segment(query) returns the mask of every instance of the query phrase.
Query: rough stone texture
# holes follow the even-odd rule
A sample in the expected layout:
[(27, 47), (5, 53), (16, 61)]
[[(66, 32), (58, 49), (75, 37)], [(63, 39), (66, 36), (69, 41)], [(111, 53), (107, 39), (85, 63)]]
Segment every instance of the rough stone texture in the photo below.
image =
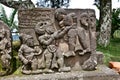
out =
[[(25, 33), (33, 36), (35, 43), (33, 44), (38, 45), (39, 45), (39, 43), (36, 36), (35, 31), (33, 31), (37, 23), (41, 21), (46, 21), (47, 22), (54, 23), (54, 10), (52, 9), (43, 8), (39, 9), (40, 8), (34, 8), (36, 9), (23, 10), (19, 10), (18, 16), (19, 22), (19, 27), (20, 33)], [(25, 29), (29, 29), (30, 30), (28, 30)], [(23, 30), (27, 30), (26, 31), (25, 31)], [(54, 27), (54, 24), (53, 25)]]
[(10, 73), (11, 65), (12, 53), (12, 49), (11, 42), (12, 42), (10, 29), (7, 24), (6, 24), (2, 21), (0, 19), (0, 65), (1, 65), (0, 69), (1, 67), (0, 72), (0, 76), (3, 75)]
[[(57, 9), (43, 8), (35, 8), (33, 9), (19, 10), (18, 14), (19, 24), (19, 32), (22, 33), (24, 33), (33, 36), (34, 40), (34, 46), (40, 46), (42, 49), (42, 56), (44, 53), (43, 44), (48, 46), (52, 44), (53, 45), (55, 45), (58, 49), (60, 48), (62, 52), (59, 51), (53, 54), (61, 54), (65, 53), (66, 56), (67, 52), (66, 54), (67, 50), (69, 55), (71, 56), (66, 57), (61, 61), (57, 62), (62, 64), (58, 64), (60, 67), (60, 65), (63, 66), (63, 61), (65, 64), (65, 66), (73, 68), (71, 69), (74, 70), (81, 70), (81, 65), (85, 65), (83, 66), (90, 65), (94, 67), (90, 69), (94, 69), (97, 63), (95, 63), (96, 60), (91, 57), (92, 54), (95, 53), (96, 47), (96, 35), (95, 37), (96, 28), (95, 24), (96, 22), (95, 15), (95, 11), (91, 9), (65, 9), (65, 12), (64, 9), (59, 9), (57, 13)], [(68, 28), (64, 29), (61, 29), (60, 25), (61, 21), (64, 28), (67, 26), (71, 26), (71, 27), (75, 26), (75, 28), (73, 29)], [(42, 32), (35, 29), (39, 29), (44, 30), (48, 33), (47, 37), (42, 34), (42, 36), (41, 35)], [(56, 18), (56, 16), (64, 15), (62, 14), (63, 12), (65, 17), (63, 17), (63, 19), (59, 21), (57, 18), (61, 18), (59, 17)], [(73, 17), (72, 17), (71, 13), (74, 13), (75, 18)], [(77, 51), (75, 51), (76, 46), (78, 46), (78, 47)], [(76, 55), (72, 56), (71, 55), (72, 52)], [(98, 59), (99, 59), (99, 57), (96, 53), (95, 57), (96, 55)], [(55, 32), (52, 34), (47, 32)], [(52, 37), (48, 39), (45, 39), (49, 36), (49, 37)], [(49, 45), (45, 43), (49, 41)], [(68, 40), (66, 36), (70, 37)], [(58, 37), (58, 35), (62, 36), (63, 37)], [(53, 31), (49, 29), (53, 28)], [(40, 38), (40, 36), (42, 37), (43, 39)], [(91, 52), (88, 50), (91, 49)], [(43, 40), (47, 40), (43, 42)], [(98, 60), (98, 61), (102, 61), (102, 60)], [(70, 21), (74, 20), (73, 21), (73, 22)], [(39, 32), (40, 35), (38, 35)], [(89, 66), (85, 67), (88, 68), (88, 67)], [(41, 23), (43, 24), (38, 24)], [(78, 40), (77, 38), (78, 35)], [(57, 36), (56, 34), (57, 32)], [(51, 41), (49, 40), (51, 39)], [(65, 40), (66, 38), (66, 42)], [(63, 43), (62, 41), (63, 39)], [(80, 56), (79, 54), (80, 52)], [(62, 35), (61, 34), (62, 32)]]
[(98, 66), (97, 70), (93, 71), (81, 71), (77, 72), (79, 71), (74, 72), (62, 73), (47, 74), (30, 75), (26, 75), (18, 76), (13, 75), (4, 77), (1, 77), (0, 80), (119, 80), (120, 78), (119, 79), (119, 74), (117, 74), (114, 70), (110, 69), (105, 66), (101, 65), (102, 66)]

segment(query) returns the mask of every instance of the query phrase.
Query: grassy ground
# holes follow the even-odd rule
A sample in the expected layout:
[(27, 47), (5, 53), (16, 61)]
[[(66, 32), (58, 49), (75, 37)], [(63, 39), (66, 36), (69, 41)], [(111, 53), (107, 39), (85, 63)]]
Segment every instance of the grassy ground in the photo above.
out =
[(104, 53), (105, 56), (104, 61), (107, 66), (109, 62), (110, 61), (119, 61), (120, 63), (120, 39), (111, 39), (110, 44), (109, 46), (105, 48), (98, 46), (97, 49), (98, 50)]

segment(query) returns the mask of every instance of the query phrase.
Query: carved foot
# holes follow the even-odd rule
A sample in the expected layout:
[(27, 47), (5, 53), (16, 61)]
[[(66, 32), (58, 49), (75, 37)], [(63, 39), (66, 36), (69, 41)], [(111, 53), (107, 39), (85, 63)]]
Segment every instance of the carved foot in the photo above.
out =
[(54, 68), (58, 68), (58, 64), (57, 63), (53, 63), (51, 68), (54, 69)]
[(48, 68), (45, 69), (41, 72), (48, 73), (53, 73), (54, 71), (50, 69), (46, 69)]
[(27, 75), (31, 74), (31, 70), (22, 70), (23, 75), (24, 74), (28, 74)]
[(41, 70), (34, 70), (30, 73), (34, 74), (38, 74), (44, 72)]
[(62, 67), (64, 68), (60, 68), (59, 71), (60, 72), (67, 72), (71, 71), (71, 68), (69, 67)]

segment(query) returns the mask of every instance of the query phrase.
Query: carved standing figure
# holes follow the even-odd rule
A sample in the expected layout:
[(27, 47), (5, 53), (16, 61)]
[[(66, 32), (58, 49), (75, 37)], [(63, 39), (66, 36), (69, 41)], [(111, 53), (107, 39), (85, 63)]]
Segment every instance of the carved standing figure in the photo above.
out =
[[(73, 56), (75, 56), (75, 51), (74, 53), (75, 49), (76, 39), (77, 32), (76, 34), (77, 22), (77, 18), (75, 13), (70, 13), (66, 15), (62, 21), (60, 21), (60, 26), (66, 27), (67, 26), (71, 26), (71, 30), (70, 28), (63, 38), (64, 40), (64, 38), (66, 39), (66, 43), (68, 46), (68, 50), (65, 54), (66, 57)], [(66, 38), (64, 37), (68, 37)]]
[(88, 52), (90, 52), (90, 37), (89, 33), (90, 35), (89, 30), (89, 25), (88, 20), (89, 18), (87, 13), (82, 13), (79, 21), (81, 25), (82, 26), (77, 27), (77, 33), (76, 46), (75, 51), (79, 53), (79, 55), (83, 55)]
[(50, 24), (44, 24), (44, 22), (39, 22), (38, 24), (40, 25), (35, 27), (35, 31), (39, 31), (37, 33), (40, 35), (38, 39), (40, 43), (40, 45), (42, 45), (44, 50), (43, 53), (43, 59), (42, 57), (43, 61), (43, 66), (45, 67), (45, 71), (48, 72), (52, 72), (52, 70), (50, 69), (57, 68), (58, 68), (58, 66), (60, 67), (59, 71), (62, 71), (63, 66), (64, 68), (64, 63), (63, 59), (64, 61), (63, 57), (64, 59), (63, 55), (59, 55), (62, 54), (59, 52), (61, 52), (56, 45), (55, 41), (67, 32), (71, 27), (64, 28), (55, 32), (51, 30)]
[(37, 60), (36, 56), (40, 54), (41, 53), (37, 53), (34, 48), (34, 44), (33, 37), (30, 35), (26, 35), (28, 34), (21, 33), (20, 36), (20, 38), (22, 42), (22, 44), (19, 50), (18, 55), (19, 59), (23, 62), (22, 71), (22, 72), (26, 74), (30, 74), (31, 72), (32, 71), (36, 71), (38, 74), (39, 72), (37, 72), (37, 68), (38, 63), (37, 65)]
[[(84, 70), (94, 70), (96, 68), (97, 64), (97, 60), (95, 55), (96, 53), (96, 41), (95, 26), (95, 18), (94, 13), (89, 13), (85, 12), (81, 14), (80, 21), (81, 27), (78, 28), (78, 38), (81, 38), (78, 40), (82, 43), (81, 44), (83, 50), (82, 54), (88, 53), (87, 52), (91, 54), (89, 59), (84, 62), (82, 66)], [(81, 56), (81, 53), (80, 54)]]

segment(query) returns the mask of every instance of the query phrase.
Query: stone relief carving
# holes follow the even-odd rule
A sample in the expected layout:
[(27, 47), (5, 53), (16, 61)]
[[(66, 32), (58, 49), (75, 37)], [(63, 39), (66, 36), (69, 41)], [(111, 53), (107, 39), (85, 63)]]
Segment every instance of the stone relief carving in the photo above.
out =
[[(88, 52), (92, 54), (91, 55), (89, 59), (83, 63), (82, 68), (83, 66), (83, 69), (87, 70), (91, 70), (95, 69), (95, 68), (97, 65), (97, 61), (96, 56), (93, 55), (96, 54), (96, 42), (95, 44), (96, 40), (95, 25), (95, 21), (94, 23), (95, 19), (95, 15), (92, 13), (88, 14), (90, 13), (85, 13), (81, 14), (80, 20), (81, 26), (81, 27), (80, 31), (78, 27), (78, 37), (82, 37), (81, 36), (83, 37), (78, 40), (81, 40), (82, 44), (81, 42), (82, 46), (83, 51), (82, 54), (84, 54)], [(82, 32), (84, 34), (79, 34)]]
[(22, 42), (22, 44), (19, 50), (18, 55), (19, 59), (21, 60), (23, 64), (22, 69), (22, 73), (28, 74), (33, 73), (37, 73), (41, 72), (37, 70), (38, 64), (37, 56), (40, 54), (41, 54), (41, 50), (40, 49), (38, 53), (38, 51), (35, 47), (34, 49), (34, 41), (32, 36), (31, 35), (23, 34), (25, 33), (21, 34), (23, 33), (20, 34), (20, 39)]
[(11, 44), (11, 35), (10, 30), (6, 24), (4, 22), (0, 21), (0, 27), (1, 25), (0, 30), (0, 57), (1, 63), (0, 63), (2, 67), (3, 73), (1, 71), (0, 75), (3, 75), (8, 74), (11, 69), (11, 57), (12, 59), (11, 52), (12, 51)]
[[(29, 24), (31, 29), (33, 29), (35, 33), (35, 35), (33, 36), (24, 32), (25, 33), (20, 32), (21, 34), (21, 38), (22, 44), (19, 50), (19, 54), (18, 55), (20, 59), (23, 63), (22, 70), (22, 72), (26, 74), (35, 73), (45, 73), (60, 72), (64, 72), (73, 71), (73, 65), (74, 67), (77, 63), (83, 70), (95, 70), (97, 65), (96, 48), (96, 37), (95, 16), (94, 11), (90, 11), (90, 13), (88, 9), (87, 11), (81, 13), (77, 12), (66, 12), (68, 11), (60, 8), (59, 8), (55, 10), (53, 10), (55, 14), (48, 14), (50, 10), (49, 9), (47, 13), (45, 9), (45, 11), (47, 15), (48, 16), (44, 16), (44, 18), (36, 21), (36, 24), (32, 25)], [(39, 45), (35, 45), (34, 38), (35, 36), (39, 43)], [(20, 18), (20, 25), (23, 25), (22, 28), (24, 25), (22, 24), (28, 24), (27, 22), (23, 23)], [(34, 21), (34, 20), (30, 23), (32, 24)], [(37, 16), (37, 20), (39, 17), (40, 16)], [(42, 13), (37, 13), (38, 15)], [(43, 10), (42, 14), (44, 12)], [(19, 17), (21, 15), (20, 13)], [(32, 16), (35, 17), (35, 16), (36, 15)], [(24, 27), (27, 28), (27, 27), (28, 26)], [(81, 60), (79, 59), (82, 58)], [(74, 62), (72, 63), (69, 62)]]
[(43, 23), (37, 23), (41, 25), (38, 26), (38, 24), (35, 28), (35, 31), (40, 30), (36, 33), (41, 34), (38, 39), (40, 43), (40, 45), (44, 46), (42, 47), (44, 60), (43, 59), (43, 64), (44, 64), (46, 69), (45, 70), (45, 71), (52, 72), (51, 70), (47, 70), (49, 69), (58, 68), (58, 66), (60, 67), (59, 71), (63, 71), (65, 70), (66, 72), (66, 68), (68, 70), (65, 66), (64, 68), (64, 60), (61, 49), (59, 49), (55, 42), (55, 41), (65, 34), (71, 27), (69, 27), (63, 28), (59, 30), (54, 32), (54, 31), (51, 30), (49, 24), (42, 22)]

